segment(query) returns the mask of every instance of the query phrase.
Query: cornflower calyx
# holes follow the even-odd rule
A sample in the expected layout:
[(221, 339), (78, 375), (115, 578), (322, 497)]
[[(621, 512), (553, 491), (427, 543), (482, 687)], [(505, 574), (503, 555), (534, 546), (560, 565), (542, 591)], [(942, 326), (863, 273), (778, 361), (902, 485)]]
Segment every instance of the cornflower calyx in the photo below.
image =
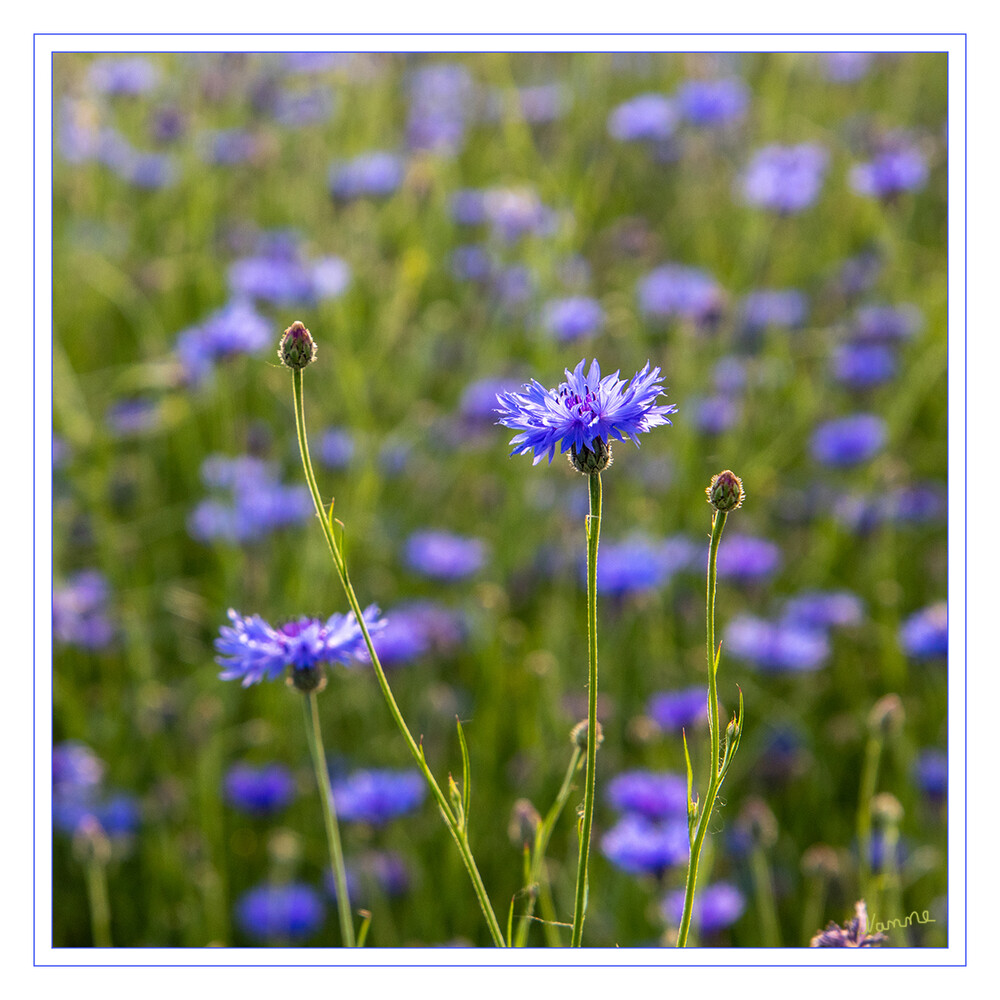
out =
[(294, 321), (290, 327), (286, 329), (279, 344), (278, 355), (281, 362), (284, 366), (294, 370), (299, 370), (304, 368), (316, 359), (317, 348), (310, 332), (300, 321)]
[(580, 474), (589, 475), (602, 472), (609, 467), (613, 462), (611, 444), (597, 437), (590, 448), (584, 446), (578, 449), (575, 444), (571, 447), (570, 456), (570, 463)]
[(725, 470), (713, 476), (713, 477), (706, 491), (708, 501), (717, 511), (728, 512), (739, 508), (746, 497), (741, 479), (729, 470)]

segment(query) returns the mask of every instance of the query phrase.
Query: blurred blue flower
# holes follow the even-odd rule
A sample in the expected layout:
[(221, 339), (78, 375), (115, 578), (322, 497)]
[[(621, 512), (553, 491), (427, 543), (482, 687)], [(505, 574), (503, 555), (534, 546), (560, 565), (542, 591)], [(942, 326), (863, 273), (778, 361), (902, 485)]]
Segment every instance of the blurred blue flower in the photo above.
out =
[(605, 320), (604, 310), (595, 299), (584, 296), (573, 296), (548, 301), (543, 308), (541, 322), (544, 329), (560, 343), (570, 342), (600, 332)]
[(134, 96), (146, 93), (155, 88), (159, 81), (160, 74), (155, 64), (148, 59), (141, 56), (120, 57), (116, 56), (104, 56), (94, 60), (88, 68), (87, 83), (96, 92), (107, 95), (123, 95)]
[(462, 617), (459, 613), (431, 600), (405, 602), (394, 607), (388, 617), (384, 628), (373, 636), (373, 644), (380, 661), (386, 668), (398, 666), (428, 655), (446, 655), (465, 640), (466, 627)]
[(514, 446), (513, 455), (534, 451), (533, 464), (538, 464), (547, 453), (550, 464), (558, 445), (561, 454), (572, 448), (578, 451), (591, 449), (597, 439), (609, 446), (611, 437), (623, 442), (628, 437), (638, 446), (638, 434), (670, 422), (666, 415), (676, 411), (676, 405), (656, 405), (655, 400), (663, 393), (662, 378), (659, 367), (650, 369), (649, 363), (627, 384), (619, 378), (617, 372), (602, 379), (598, 362), (594, 359), (587, 375), (582, 374), (585, 361), (581, 360), (574, 371), (564, 370), (568, 380), (555, 389), (547, 389), (535, 380), (525, 386), (523, 393), (502, 393), (498, 395), (500, 419), (497, 423), (520, 432), (509, 443)]
[(662, 319), (678, 318), (706, 325), (716, 322), (725, 304), (725, 293), (712, 276), (707, 271), (675, 264), (666, 264), (651, 271), (640, 280), (637, 290), (640, 309), (646, 316)]
[(422, 530), (413, 533), (406, 542), (404, 553), (404, 559), (409, 568), (422, 575), (439, 580), (459, 580), (476, 573), (484, 564), (486, 557), (486, 546), (482, 539), (467, 537), (444, 531)]
[(614, 138), (621, 141), (634, 141), (661, 142), (669, 139), (675, 132), (679, 119), (679, 113), (675, 102), (662, 94), (649, 93), (637, 96), (616, 106), (609, 115), (607, 122), (608, 133)]
[(313, 508), (307, 487), (300, 485), (286, 485), (280, 482), (277, 471), (272, 465), (252, 456), (229, 457), (213, 454), (202, 463), (201, 477), (209, 488), (229, 492), (226, 498), (209, 498), (200, 502), (193, 510), (188, 520), (188, 531), (196, 540), (204, 542), (223, 541), (232, 544), (244, 544), (256, 541), (275, 530), (305, 521), (313, 514)]
[(900, 645), (906, 654), (915, 659), (946, 658), (948, 651), (948, 627), (947, 602), (939, 601), (915, 612), (904, 621), (899, 632)]
[(648, 703), (647, 714), (661, 729), (672, 732), (677, 732), (687, 727), (706, 723), (708, 718), (706, 688), (700, 684), (682, 690), (662, 692), (653, 695)]
[(559, 82), (548, 84), (541, 84), (495, 90), (489, 95), (484, 112), (484, 117), (491, 121), (502, 121), (509, 110), (530, 124), (541, 124), (554, 121), (563, 116), (572, 103), (572, 91), (563, 84)]
[(474, 188), (464, 188), (453, 192), (450, 198), (450, 212), (453, 219), (457, 224), (464, 226), (476, 226), (485, 223), (487, 219), (484, 190)]
[[(370, 905), (379, 894), (392, 899), (403, 895), (409, 890), (411, 879), (409, 870), (402, 856), (394, 852), (372, 850), (347, 862), (346, 869), (348, 894), (352, 905)], [(324, 877), (324, 887), (333, 900), (338, 898), (336, 883), (332, 871), (328, 870)]]
[(684, 776), (667, 772), (654, 772), (646, 770), (634, 770), (620, 773), (613, 778), (607, 786), (606, 797), (611, 807), (621, 812), (640, 814), (650, 820), (662, 820), (674, 817), (685, 818), (687, 813), (687, 784)]
[(719, 359), (713, 367), (712, 372), (712, 379), (715, 389), (720, 393), (731, 395), (740, 391), (745, 387), (747, 380), (746, 362), (741, 358), (731, 355), (727, 355)]
[(355, 453), (355, 445), (353, 436), (348, 429), (335, 427), (326, 429), (321, 435), (318, 450), (319, 458), (323, 465), (331, 469), (345, 469), (350, 463)]
[(913, 772), (916, 783), (922, 793), (933, 802), (943, 801), (947, 797), (948, 779), (948, 760), (947, 753), (935, 748), (930, 748), (920, 751), (915, 762)]
[(883, 419), (873, 414), (862, 413), (821, 423), (813, 432), (810, 442), (810, 450), (814, 459), (824, 465), (839, 468), (847, 467), (867, 461), (883, 449), (887, 439), (887, 426)]
[(711, 436), (722, 434), (737, 424), (741, 419), (743, 408), (741, 400), (735, 399), (730, 395), (719, 394), (706, 397), (698, 397), (688, 400), (688, 406), (691, 412), (691, 422), (701, 433)]
[(210, 375), (217, 361), (242, 353), (254, 353), (272, 343), (273, 335), (270, 323), (257, 313), (249, 302), (236, 299), (214, 313), (201, 323), (187, 329), (178, 335), (175, 347), (187, 382), (198, 384)]
[(804, 293), (796, 289), (762, 289), (748, 293), (741, 301), (738, 308), (739, 318), (744, 331), (751, 333), (757, 333), (773, 327), (782, 328), (797, 328), (805, 322), (808, 311), (808, 301)]
[(476, 93), (475, 84), (468, 69), (460, 63), (437, 63), (418, 67), (410, 74), (408, 82), (408, 97), (409, 105), (406, 128), (407, 144), (410, 149), (431, 151), (448, 154), (457, 153), (464, 144), (466, 131)]
[(864, 604), (857, 595), (849, 591), (804, 591), (785, 602), (782, 614), (782, 620), (788, 623), (809, 628), (822, 629), (860, 624), (864, 616)]
[(717, 559), (717, 574), (719, 578), (748, 582), (771, 576), (781, 565), (781, 551), (778, 545), (768, 540), (736, 532), (732, 532), (724, 536), (719, 548)]
[(824, 148), (816, 144), (805, 143), (793, 146), (769, 145), (756, 151), (740, 181), (743, 196), (748, 203), (784, 214), (801, 211), (813, 203), (819, 195), (827, 166), (828, 154)]
[(459, 413), (463, 421), (472, 424), (487, 424), (491, 427), (495, 425), (497, 397), (500, 393), (516, 391), (522, 383), (510, 378), (483, 378), (468, 384), (463, 391), (458, 404)]
[(888, 201), (902, 192), (917, 190), (923, 187), (927, 180), (928, 168), (925, 156), (917, 147), (898, 145), (879, 152), (872, 161), (855, 164), (849, 174), (850, 185), (858, 193)]
[(713, 80), (689, 80), (681, 85), (677, 93), (677, 100), (683, 117), (692, 124), (702, 126), (724, 126), (740, 120), (744, 117), (749, 103), (749, 89), (740, 78), (730, 77)]
[(274, 117), (280, 124), (290, 127), (297, 127), (324, 122), (330, 118), (334, 109), (333, 95), (327, 87), (315, 87), (304, 91), (281, 89), (275, 94), (270, 110)]
[(923, 523), (944, 522), (947, 517), (947, 488), (944, 484), (930, 483), (919, 483), (911, 485), (897, 487), (885, 494), (883, 504), (885, 517), (897, 523)]
[(749, 615), (739, 615), (731, 620), (724, 630), (723, 649), (729, 655), (753, 664), (762, 670), (770, 672), (788, 671), (799, 672), (816, 670), (825, 664), (830, 654), (829, 640), (822, 631), (792, 622), (775, 622)]
[(52, 749), (52, 771), (53, 795), (74, 796), (91, 793), (101, 785), (105, 771), (105, 764), (90, 747), (80, 741), (70, 740), (54, 745)]
[(640, 815), (626, 814), (610, 829), (601, 838), (601, 851), (614, 866), (630, 874), (637, 875), (649, 874), (659, 876), (671, 866), (686, 864), (689, 853), (688, 831), (686, 819), (655, 822)]
[(850, 332), (853, 339), (863, 341), (904, 341), (912, 338), (922, 324), (921, 312), (914, 306), (909, 304), (897, 307), (882, 305), (868, 305), (858, 308), (850, 325)]
[(53, 795), (53, 828), (68, 834), (76, 833), (87, 819), (96, 822), (107, 836), (113, 838), (127, 837), (138, 829), (140, 822), (140, 814), (138, 802), (134, 797), (123, 793), (101, 794), (72, 796)]
[(404, 174), (404, 160), (399, 156), (387, 151), (375, 151), (362, 154), (347, 162), (332, 164), (329, 174), (329, 187), (334, 199), (347, 200), (364, 197), (380, 198), (389, 196), (400, 187)]
[[(738, 920), (746, 908), (746, 901), (739, 889), (729, 883), (716, 883), (700, 888), (694, 898), (691, 918), (693, 927), (697, 928), (702, 934), (709, 934), (730, 926)], [(670, 891), (664, 898), (661, 905), (661, 911), (665, 921), (673, 925), (678, 924), (682, 917), (685, 897), (684, 888)]]
[(106, 420), (110, 430), (115, 437), (124, 438), (145, 434), (160, 426), (162, 419), (162, 411), (154, 400), (142, 397), (132, 397), (117, 401), (106, 411)]
[(264, 944), (283, 944), (307, 940), (320, 930), (325, 920), (325, 910), (321, 894), (311, 886), (299, 882), (280, 885), (264, 884), (247, 891), (238, 899), (235, 909), (235, 920), (245, 935)]
[(423, 802), (427, 789), (423, 776), (416, 770), (371, 769), (356, 771), (345, 777), (334, 778), (332, 782), (332, 794), (339, 821), (381, 825), (404, 814), (415, 811)]
[(864, 52), (830, 52), (821, 54), (822, 65), (824, 74), (829, 81), (837, 83), (845, 83), (854, 82), (863, 78), (869, 71), (875, 57), (874, 53)]
[(450, 256), (450, 270), (454, 277), (461, 281), (486, 282), (496, 273), (496, 265), (485, 247), (475, 244), (467, 244), (455, 247)]
[(310, 261), (302, 258), (297, 249), (278, 244), (257, 255), (240, 259), (231, 264), (228, 273), (230, 290), (236, 298), (254, 299), (277, 305), (311, 304), (324, 299), (335, 298), (342, 294), (350, 284), (351, 274), (349, 265), (339, 257), (329, 256)]
[[(227, 613), (232, 625), (220, 627), (220, 635), (214, 642), (217, 653), (216, 662), (225, 669), (217, 676), (223, 680), (240, 679), (244, 687), (266, 680), (273, 680), (290, 668), (293, 673), (317, 670), (323, 665), (335, 663), (350, 666), (367, 660), (366, 646), (359, 626), (353, 612), (346, 615), (334, 614), (324, 622), (318, 619), (302, 618), (275, 628), (258, 616), (244, 617), (231, 608)], [(370, 633), (374, 633), (384, 624), (377, 606), (371, 605), (364, 612), (364, 619)]]
[(249, 129), (237, 128), (204, 130), (195, 138), (199, 155), (203, 162), (216, 165), (227, 166), (250, 162), (255, 159), (261, 148), (259, 135)]
[[(676, 573), (689, 567), (698, 550), (687, 538), (655, 539), (637, 532), (619, 541), (606, 541), (602, 544), (597, 569), (598, 588), (601, 593), (618, 595), (649, 590), (662, 586)], [(580, 580), (586, 586), (586, 559), (580, 564)]]
[(553, 231), (557, 220), (556, 213), (542, 203), (537, 193), (530, 187), (499, 187), (487, 189), (483, 194), (483, 210), (492, 235), (503, 243), (513, 243), (529, 235), (547, 235)]
[(897, 372), (898, 364), (896, 354), (889, 345), (882, 343), (849, 343), (840, 345), (836, 348), (832, 358), (832, 369), (834, 377), (840, 382), (853, 389), (865, 389), (882, 384), (892, 379)]
[(73, 575), (62, 585), (53, 587), (52, 621), (53, 637), (56, 644), (72, 645), (94, 651), (107, 648), (113, 642), (115, 630), (108, 614), (110, 588), (105, 576), (96, 570), (83, 570)]
[(230, 768), (224, 779), (224, 789), (227, 800), (237, 809), (255, 816), (269, 816), (281, 811), (293, 800), (296, 794), (296, 785), (291, 772), (281, 764), (275, 763), (257, 767), (244, 763), (237, 763)]

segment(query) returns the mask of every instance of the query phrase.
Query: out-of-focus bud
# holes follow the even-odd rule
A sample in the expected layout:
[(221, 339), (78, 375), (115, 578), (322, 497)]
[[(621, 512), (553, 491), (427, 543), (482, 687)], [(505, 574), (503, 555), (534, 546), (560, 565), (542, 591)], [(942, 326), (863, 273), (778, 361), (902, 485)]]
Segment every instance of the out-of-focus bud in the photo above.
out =
[(508, 829), (508, 835), (512, 843), (523, 848), (531, 847), (534, 843), (537, 830), (543, 820), (538, 811), (527, 798), (517, 799), (512, 808)]
[(890, 793), (884, 792), (875, 796), (871, 801), (871, 812), (874, 820), (885, 825), (898, 827), (902, 820), (904, 813), (903, 807), (897, 798)]
[(902, 727), (905, 716), (902, 702), (898, 694), (892, 693), (884, 696), (875, 703), (868, 716), (868, 728), (871, 735), (880, 735), (884, 737), (897, 733)]
[[(587, 743), (589, 725), (587, 720), (583, 720), (573, 727), (570, 735), (571, 741), (578, 747), (582, 749), (586, 749)], [(603, 731), (600, 722), (597, 722), (596, 738), (597, 748), (603, 743)]]

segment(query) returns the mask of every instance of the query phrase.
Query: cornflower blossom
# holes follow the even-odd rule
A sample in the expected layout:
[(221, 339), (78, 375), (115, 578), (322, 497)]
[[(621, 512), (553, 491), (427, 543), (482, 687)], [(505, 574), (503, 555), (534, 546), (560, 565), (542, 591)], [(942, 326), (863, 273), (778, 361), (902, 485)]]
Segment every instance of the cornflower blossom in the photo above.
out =
[(54, 641), (58, 644), (71, 645), (94, 651), (107, 648), (114, 639), (115, 629), (108, 615), (110, 588), (105, 577), (98, 570), (83, 570), (68, 579), (66, 583), (53, 589), (52, 624)]
[(772, 672), (804, 672), (819, 669), (830, 657), (830, 644), (826, 635), (820, 630), (790, 622), (775, 622), (749, 615), (739, 615), (731, 620), (724, 631), (724, 647), (730, 656), (753, 664), (762, 670)]
[(925, 184), (929, 173), (925, 156), (920, 150), (911, 146), (899, 145), (879, 151), (871, 161), (855, 164), (850, 171), (849, 180), (852, 189), (858, 193), (885, 201), (891, 200), (902, 192), (920, 190)]
[(363, 197), (380, 198), (388, 197), (399, 188), (403, 180), (405, 166), (402, 157), (387, 151), (374, 151), (357, 156), (348, 162), (331, 165), (329, 176), (329, 188), (334, 198), (345, 201)]
[(424, 800), (427, 789), (422, 775), (416, 770), (373, 769), (356, 771), (345, 777), (332, 779), (332, 793), (337, 814), (340, 821), (364, 823), (377, 826), (416, 810)]
[(723, 394), (689, 400), (692, 410), (692, 423), (701, 433), (711, 436), (716, 436), (725, 432), (738, 423), (742, 415), (742, 401)]
[(407, 602), (393, 607), (384, 628), (373, 636), (373, 645), (383, 667), (396, 667), (429, 655), (445, 656), (463, 642), (466, 635), (466, 626), (460, 614), (434, 601), (425, 600)]
[[(304, 617), (275, 628), (258, 616), (243, 616), (231, 609), (227, 612), (232, 626), (222, 626), (214, 645), (219, 654), (215, 661), (224, 668), (218, 676), (223, 680), (239, 679), (244, 687), (267, 680), (273, 680), (290, 669), (293, 679), (307, 681), (318, 676), (324, 664), (356, 665), (367, 661), (366, 647), (362, 633), (353, 612), (347, 615), (335, 614), (325, 621)], [(362, 613), (369, 633), (374, 633), (384, 625), (378, 607), (372, 604)]]
[(295, 798), (296, 786), (292, 773), (281, 764), (274, 763), (259, 767), (239, 762), (230, 768), (224, 779), (224, 790), (227, 800), (234, 808), (254, 816), (269, 816), (281, 811)]
[(674, 264), (667, 264), (653, 270), (641, 279), (637, 287), (637, 293), (640, 309), (644, 315), (658, 319), (678, 318), (702, 325), (711, 325), (719, 318), (725, 303), (725, 292), (708, 272), (695, 268)]
[(676, 102), (662, 94), (650, 93), (637, 96), (616, 106), (608, 116), (607, 129), (612, 138), (625, 142), (664, 142), (672, 137), (678, 125), (680, 116)]
[(267, 320), (256, 312), (250, 302), (239, 299), (231, 302), (211, 315), (201, 323), (182, 332), (177, 338), (175, 349), (181, 363), (185, 379), (188, 383), (199, 384), (210, 375), (216, 362), (243, 353), (254, 353), (269, 345), (272, 338), (271, 327)]
[(90, 792), (99, 787), (104, 778), (105, 764), (89, 746), (80, 741), (71, 740), (52, 746), (52, 775), (54, 795), (73, 795)]
[(887, 429), (885, 421), (876, 415), (863, 413), (825, 422), (817, 427), (810, 440), (810, 447), (813, 458), (824, 465), (837, 468), (849, 467), (869, 460), (882, 450), (887, 440)]
[(740, 121), (745, 115), (749, 102), (749, 92), (745, 83), (737, 77), (712, 80), (690, 80), (681, 85), (677, 92), (677, 100), (681, 113), (686, 121), (696, 126), (721, 127)]
[(543, 124), (555, 121), (564, 115), (572, 103), (572, 92), (561, 83), (553, 83), (501, 89), (496, 89), (488, 95), (483, 115), (487, 121), (502, 122), (508, 114), (512, 113), (530, 124)]
[(410, 569), (420, 574), (434, 579), (450, 581), (463, 579), (477, 572), (486, 560), (486, 544), (480, 539), (461, 536), (450, 532), (425, 530), (412, 533), (405, 546), (404, 559)]
[(410, 149), (432, 151), (454, 156), (464, 146), (466, 130), (471, 117), (471, 108), (476, 96), (475, 83), (467, 68), (459, 63), (438, 63), (417, 68), (408, 80), (409, 104), (406, 127), (407, 144)]
[(914, 305), (893, 306), (883, 305), (869, 305), (858, 308), (849, 326), (852, 340), (868, 342), (901, 342), (911, 339), (919, 329), (922, 323), (922, 315)]
[(515, 392), (522, 383), (513, 379), (505, 378), (484, 378), (471, 383), (463, 390), (458, 405), (459, 416), (466, 424), (487, 424), (492, 427), (495, 423), (497, 395), (506, 392)]
[(277, 122), (288, 127), (295, 127), (316, 124), (326, 121), (332, 116), (334, 108), (333, 96), (327, 88), (317, 87), (304, 91), (285, 89), (279, 90), (274, 96), (269, 110)]
[(793, 146), (771, 145), (759, 149), (753, 156), (740, 181), (741, 194), (749, 204), (772, 210), (782, 214), (789, 214), (801, 211), (813, 203), (819, 195), (829, 156), (824, 148), (815, 144), (805, 143)]
[(88, 66), (87, 85), (96, 92), (110, 96), (115, 95), (136, 96), (147, 93), (157, 86), (160, 76), (157, 66), (149, 60), (140, 56), (121, 58), (108, 56), (96, 59)]
[(796, 328), (802, 325), (807, 317), (808, 301), (805, 295), (797, 289), (763, 289), (748, 293), (741, 301), (738, 308), (740, 322), (745, 332), (756, 333), (771, 328)]
[(113, 404), (106, 412), (106, 421), (111, 432), (115, 437), (124, 438), (141, 435), (157, 429), (162, 421), (162, 411), (155, 401), (145, 398), (135, 397), (123, 399)]
[(200, 158), (204, 163), (221, 166), (231, 166), (253, 161), (258, 155), (261, 149), (260, 137), (254, 132), (240, 127), (214, 130), (205, 130), (196, 137), (196, 145)]
[(655, 822), (641, 815), (630, 813), (623, 816), (601, 839), (601, 851), (614, 866), (629, 874), (638, 875), (650, 874), (659, 877), (670, 867), (687, 863), (689, 852), (688, 829), (686, 819), (677, 819), (664, 822)]
[(786, 601), (781, 619), (788, 623), (808, 628), (824, 629), (831, 627), (840, 627), (860, 624), (864, 616), (864, 605), (860, 598), (849, 591), (805, 591)]
[(604, 324), (605, 318), (604, 310), (595, 299), (583, 295), (550, 300), (542, 309), (541, 324), (548, 334), (561, 343), (570, 342), (589, 335), (593, 335), (600, 332)]
[[(746, 899), (739, 889), (728, 883), (719, 882), (700, 888), (694, 900), (692, 914), (692, 924), (703, 934), (709, 934), (732, 925), (741, 917), (746, 907)], [(685, 894), (684, 888), (670, 891), (661, 902), (661, 912), (665, 920), (676, 925), (681, 919), (683, 913)]]
[(321, 894), (311, 886), (301, 883), (290, 883), (280, 885), (264, 884), (249, 890), (240, 897), (235, 908), (236, 922), (244, 934), (264, 944), (281, 944), (306, 940), (311, 937), (322, 927), (325, 920), (325, 909)]
[(919, 752), (913, 768), (914, 779), (921, 792), (932, 802), (941, 802), (947, 797), (948, 779), (948, 758), (946, 752), (933, 748), (929, 748)]
[(888, 344), (877, 343), (852, 343), (839, 345), (835, 350), (831, 360), (832, 373), (835, 379), (850, 388), (859, 390), (871, 388), (885, 383), (894, 377), (898, 369), (898, 362), (896, 354)]
[(878, 947), (888, 939), (882, 933), (868, 934), (867, 930), (868, 920), (866, 907), (864, 901), (860, 901), (855, 904), (855, 917), (842, 927), (833, 922), (829, 923), (825, 930), (819, 932), (810, 940), (810, 947)]
[(230, 290), (235, 297), (262, 301), (277, 305), (312, 304), (325, 299), (335, 298), (342, 294), (350, 284), (351, 272), (349, 265), (337, 256), (325, 256), (312, 261), (302, 259), (294, 250), (290, 256), (285, 250), (239, 259), (230, 266), (228, 275)]
[[(664, 585), (676, 573), (689, 567), (696, 553), (694, 545), (687, 538), (655, 539), (635, 532), (621, 541), (607, 541), (602, 544), (597, 570), (597, 580), (600, 593), (621, 595), (651, 590)], [(586, 586), (586, 560), (581, 563), (580, 579)]]
[(948, 657), (948, 627), (947, 602), (941, 601), (928, 606), (915, 612), (904, 621), (899, 631), (899, 641), (903, 650), (908, 656), (920, 660)]
[(829, 82), (840, 83), (850, 83), (861, 79), (868, 74), (875, 57), (875, 53), (865, 52), (831, 52), (821, 54), (821, 63), (824, 75)]
[(661, 820), (673, 817), (685, 817), (687, 809), (687, 786), (685, 777), (667, 772), (656, 772), (645, 770), (635, 770), (617, 774), (607, 786), (606, 797), (611, 807), (621, 812), (638, 814), (652, 820)]
[(548, 235), (554, 230), (557, 219), (555, 211), (544, 205), (535, 191), (527, 187), (501, 188), (487, 189), (483, 194), (483, 210), (492, 235), (500, 242), (510, 244), (530, 235)]
[(355, 449), (354, 438), (349, 430), (342, 428), (335, 427), (326, 429), (322, 434), (319, 443), (319, 458), (323, 465), (331, 469), (341, 469), (346, 468), (354, 457)]
[(83, 824), (96, 822), (108, 837), (125, 837), (137, 829), (140, 821), (138, 804), (133, 797), (124, 793), (109, 791), (103, 787), (105, 765), (87, 745), (77, 741), (67, 741), (52, 747), (52, 821), (55, 829), (68, 834), (75, 834)]
[[(404, 895), (410, 889), (411, 875), (404, 859), (396, 852), (371, 850), (348, 862), (346, 871), (348, 892), (352, 905), (372, 904), (373, 897), (382, 896), (394, 898)], [(337, 887), (332, 871), (328, 871), (324, 877), (324, 887), (332, 899), (337, 900)]]
[(612, 438), (624, 442), (627, 437), (639, 446), (638, 435), (658, 426), (672, 423), (666, 416), (677, 411), (675, 404), (657, 405), (655, 400), (663, 394), (662, 378), (659, 367), (650, 368), (649, 362), (627, 383), (619, 378), (619, 371), (601, 379), (600, 365), (594, 359), (586, 376), (583, 372), (585, 360), (580, 361), (573, 372), (565, 370), (567, 380), (556, 389), (547, 389), (535, 380), (524, 386), (524, 393), (498, 393), (500, 425), (519, 431), (509, 443), (514, 446), (511, 456), (534, 451), (533, 466), (547, 455), (550, 465), (557, 446), (562, 454), (571, 449), (577, 457), (582, 452), (609, 451)]
[(708, 712), (706, 690), (702, 684), (681, 690), (657, 693), (652, 696), (647, 707), (647, 714), (662, 730), (677, 732), (688, 726), (705, 723), (708, 718)]
[(781, 565), (781, 549), (774, 543), (769, 540), (739, 533), (731, 533), (725, 536), (719, 547), (717, 559), (717, 574), (719, 579), (726, 579), (742, 582), (751, 582), (771, 576)]

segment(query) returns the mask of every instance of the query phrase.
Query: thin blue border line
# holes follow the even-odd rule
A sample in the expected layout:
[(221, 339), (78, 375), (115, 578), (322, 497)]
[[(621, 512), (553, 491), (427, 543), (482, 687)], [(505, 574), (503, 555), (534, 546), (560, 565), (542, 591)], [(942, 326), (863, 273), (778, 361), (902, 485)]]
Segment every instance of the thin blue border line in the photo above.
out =
[[(964, 908), (965, 926), (963, 961), (961, 965), (950, 963), (847, 966), (840, 964), (718, 964), (684, 963), (680, 965), (657, 963), (639, 965), (587, 963), (583, 967), (600, 968), (890, 968), (963, 968), (968, 966), (968, 546), (968, 103), (968, 34), (961, 32), (912, 32), (903, 34), (884, 32), (807, 33), (807, 37), (862, 36), (926, 37), (933, 36), (963, 38), (964, 86), (964, 223), (964, 336), (965, 354), (963, 367), (964, 397), (963, 428), (964, 484), (965, 488), (964, 559), (963, 571), (966, 599), (964, 610), (965, 648), (964, 678), (965, 824)], [(295, 964), (283, 963), (213, 964), (191, 963), (148, 964), (144, 963), (37, 963), (36, 906), (34, 890), (37, 886), (36, 765), (33, 740), (32, 768), (33, 890), (33, 919), (32, 924), (33, 968), (294, 968), (581, 968), (580, 963), (545, 963), (541, 965), (512, 963), (387, 963), (349, 965), (324, 963)], [(37, 334), (36, 296), (37, 292), (36, 259), (37, 227), (36, 144), (37, 112), (36, 73), (37, 47), (33, 45), (32, 122), (32, 201), (33, 205), (32, 262), (32, 334)], [(256, 33), (240, 33), (240, 37), (397, 37), (453, 36), (494, 37), (499, 33), (415, 33), (355, 32), (333, 33)], [(742, 37), (802, 37), (802, 33), (720, 33), (582, 33), (570, 33), (571, 37), (711, 37), (735, 35)], [(36, 428), (36, 413), (33, 405), (32, 426), (33, 513), (32, 518), (33, 553), (37, 537)], [(178, 32), (153, 35), (147, 37), (232, 37), (232, 33), (210, 32)], [(503, 32), (503, 37), (567, 37), (567, 33), (546, 32)], [(100, 33), (76, 33), (75, 37), (134, 37), (133, 33), (118, 32)], [(33, 554), (32, 597), (33, 621), (37, 612), (35, 589), (37, 568)], [(35, 728), (36, 676), (33, 668), (32, 677), (33, 733)], [(35, 32), (32, 39), (60, 36), (59, 32)], [(33, 630), (32, 639), (33, 664), (37, 667), (37, 646)], [(37, 362), (33, 356), (33, 388)], [(54, 158), (54, 144), (49, 154)]]

